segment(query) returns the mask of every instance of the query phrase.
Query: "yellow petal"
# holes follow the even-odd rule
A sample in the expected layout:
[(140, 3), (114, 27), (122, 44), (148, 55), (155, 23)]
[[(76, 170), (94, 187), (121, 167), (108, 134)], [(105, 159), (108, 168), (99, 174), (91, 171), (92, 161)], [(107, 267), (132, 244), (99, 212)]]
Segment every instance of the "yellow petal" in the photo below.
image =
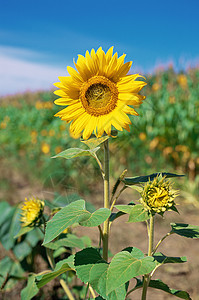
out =
[(108, 65), (112, 57), (113, 52), (113, 48), (115, 47), (111, 46), (113, 47), (109, 48), (106, 54), (106, 64)]
[(81, 85), (84, 81), (80, 74), (75, 70), (71, 67), (69, 65), (67, 68), (68, 73), (71, 75), (72, 79), (78, 82), (78, 84), (79, 84)]

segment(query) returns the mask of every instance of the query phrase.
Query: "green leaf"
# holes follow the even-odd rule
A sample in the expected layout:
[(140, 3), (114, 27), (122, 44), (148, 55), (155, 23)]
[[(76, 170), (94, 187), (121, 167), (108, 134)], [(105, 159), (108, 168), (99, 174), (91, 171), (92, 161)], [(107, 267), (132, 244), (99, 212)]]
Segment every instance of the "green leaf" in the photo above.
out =
[(83, 156), (90, 156), (94, 157), (96, 152), (101, 148), (99, 147), (96, 148), (88, 150), (86, 150), (78, 148), (70, 148), (61, 152), (56, 155), (51, 158), (54, 158), (61, 157), (66, 159), (70, 159)]
[(144, 208), (141, 204), (136, 204), (138, 205), (116, 205), (115, 207), (119, 210), (125, 213), (128, 213), (129, 215), (128, 223), (135, 222), (141, 222), (146, 220), (150, 218), (150, 215)]
[(162, 176), (163, 177), (165, 176), (166, 178), (177, 177), (181, 177), (185, 175), (179, 175), (171, 173), (163, 172), (159, 173), (154, 173), (149, 175), (143, 176), (130, 177), (124, 178), (123, 182), (127, 185), (132, 185), (139, 184), (144, 182), (151, 181), (158, 176)]
[(126, 213), (120, 211), (116, 213), (111, 213), (110, 220), (110, 222), (112, 222), (116, 219), (125, 214)]
[(67, 237), (65, 238), (63, 238), (53, 242), (51, 242), (45, 245), (45, 247), (55, 250), (56, 250), (61, 247), (76, 247), (82, 249), (84, 248), (84, 243), (82, 239), (77, 237), (76, 235), (71, 234), (67, 234)]
[(140, 186), (134, 185), (129, 185), (129, 187), (135, 190), (141, 194), (143, 190), (144, 189)]
[(187, 258), (185, 256), (181, 257), (169, 257), (164, 255), (163, 253), (159, 252), (157, 254), (156, 252), (153, 256), (154, 258), (158, 263), (159, 264), (174, 263), (182, 263), (187, 262)]
[[(167, 284), (164, 283), (160, 280), (150, 280), (149, 287), (161, 290), (179, 298), (187, 300), (191, 300), (191, 299), (188, 293), (185, 291), (178, 290), (174, 289), (170, 289)], [(143, 282), (139, 281), (137, 285), (135, 286), (140, 288), (143, 287)]]
[(131, 210), (134, 205), (115, 205), (114, 207), (118, 209), (118, 210), (123, 212), (124, 213), (130, 214)]
[(110, 216), (111, 212), (109, 209), (105, 208), (101, 208), (92, 213), (90, 213), (90, 215), (87, 220), (83, 221), (81, 221), (78, 223), (82, 226), (90, 227), (94, 227), (99, 225), (101, 224)]
[[(107, 279), (107, 289), (108, 293), (115, 289), (116, 288), (122, 285), (134, 277), (150, 273), (155, 267), (156, 263), (153, 257), (145, 257), (138, 259), (134, 256), (134, 251), (132, 250), (131, 254), (127, 251), (123, 251), (116, 254), (113, 258), (111, 262), (108, 270)], [(140, 250), (139, 255), (140, 256), (141, 255)]]
[(138, 205), (133, 206), (130, 213), (128, 222), (130, 223), (133, 222), (140, 222), (148, 220), (150, 217), (150, 215), (144, 208), (141, 204), (136, 204)]
[(32, 248), (30, 244), (25, 240), (24, 240), (18, 244), (17, 243), (13, 249), (13, 252), (15, 256), (16, 256), (19, 261), (21, 261), (32, 252)]
[(75, 267), (77, 274), (78, 277), (85, 283), (89, 282), (94, 289), (105, 299), (112, 300), (124, 300), (126, 295), (126, 292), (125, 285), (122, 286), (117, 288), (107, 295), (106, 288), (107, 274), (107, 270), (109, 266), (109, 264), (105, 261), (103, 259), (97, 250), (93, 248), (87, 248), (75, 254)]
[(90, 149), (94, 149), (95, 148), (105, 141), (110, 137), (108, 136), (104, 136), (100, 138), (92, 138), (88, 140), (82, 140), (81, 142), (87, 145)]
[(35, 276), (30, 276), (28, 279), (28, 283), (26, 287), (21, 291), (21, 300), (27, 300), (31, 299), (38, 293), (39, 289), (36, 284), (35, 280)]
[(187, 224), (181, 223), (172, 223), (170, 224), (172, 228), (171, 232), (175, 233), (181, 236), (185, 236), (184, 237), (196, 239), (199, 238), (199, 226)]
[(40, 275), (36, 276), (36, 283), (38, 288), (40, 288), (47, 284), (48, 282), (57, 277), (63, 273), (67, 271), (71, 270), (71, 268), (68, 264), (68, 263), (67, 259), (63, 259), (65, 260), (60, 261), (57, 263), (55, 268), (54, 271), (51, 272), (44, 275)]
[(48, 243), (58, 236), (58, 235), (62, 233), (63, 230), (72, 225), (75, 223), (79, 223), (83, 226), (88, 226), (92, 227), (97, 226), (104, 222), (109, 216), (111, 212), (109, 209), (100, 209), (96, 211), (93, 213), (91, 213), (85, 209), (85, 201), (83, 200), (79, 200), (74, 202), (73, 202), (63, 208), (57, 213), (55, 215), (49, 222), (47, 222), (45, 238), (43, 244), (43, 245)]
[(18, 261), (14, 261), (9, 258), (10, 257), (4, 257), (0, 262), (0, 286), (1, 288), (3, 284), (3, 291), (10, 291), (18, 282), (18, 280), (22, 279), (24, 276), (24, 270), (23, 270), (21, 265)]
[(18, 238), (18, 237), (23, 235), (29, 232), (34, 229), (34, 227), (30, 227), (26, 226), (28, 227), (21, 227), (19, 231), (14, 237), (14, 238)]
[(15, 216), (16, 210), (17, 212), (17, 207), (13, 207), (9, 205), (6, 205), (5, 202), (2, 202), (1, 207), (3, 208), (3, 212), (1, 213), (0, 230), (0, 241), (6, 250), (7, 250), (11, 249), (14, 245), (15, 241), (13, 237), (14, 236), (13, 231), (14, 228), (12, 223)]

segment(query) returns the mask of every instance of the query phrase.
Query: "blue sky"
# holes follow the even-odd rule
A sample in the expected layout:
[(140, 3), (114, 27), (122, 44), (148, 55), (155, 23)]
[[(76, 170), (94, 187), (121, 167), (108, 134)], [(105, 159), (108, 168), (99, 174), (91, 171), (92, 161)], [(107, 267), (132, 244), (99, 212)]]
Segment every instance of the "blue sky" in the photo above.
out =
[(151, 1), (124, 1), (103, 1), (77, 1), (65, 0), (55, 1), (11, 0), (9, 1), (1, 1), (0, 22), (0, 95), (9, 94), (26, 90), (45, 89), (51, 87), (53, 82), (57, 81), (57, 76), (67, 75), (66, 70), (67, 65), (73, 65), (73, 59), (76, 59), (78, 54), (84, 54), (86, 50), (96, 49), (101, 45), (105, 51), (112, 45), (119, 54), (127, 53), (127, 60), (133, 60), (132, 72), (137, 71), (144, 73), (151, 72), (160, 64), (168, 65), (172, 61), (177, 69), (186, 68), (189, 64), (196, 65), (199, 61), (199, 20), (198, 16), (199, 6), (199, 0)]

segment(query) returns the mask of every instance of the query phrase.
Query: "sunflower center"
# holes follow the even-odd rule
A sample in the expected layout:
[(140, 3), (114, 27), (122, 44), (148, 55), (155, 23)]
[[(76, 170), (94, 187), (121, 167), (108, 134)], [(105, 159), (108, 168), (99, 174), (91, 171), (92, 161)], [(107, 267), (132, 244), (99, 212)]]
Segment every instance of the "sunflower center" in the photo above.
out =
[(116, 86), (115, 83), (103, 76), (94, 76), (84, 83), (80, 91), (80, 99), (82, 103), (83, 106), (88, 113), (95, 116), (98, 116), (110, 113), (116, 106), (118, 98), (118, 91)]
[(169, 198), (168, 192), (166, 190), (155, 187), (151, 192), (150, 196), (149, 194), (149, 198), (148, 202), (149, 206), (154, 207), (159, 207), (167, 205)]

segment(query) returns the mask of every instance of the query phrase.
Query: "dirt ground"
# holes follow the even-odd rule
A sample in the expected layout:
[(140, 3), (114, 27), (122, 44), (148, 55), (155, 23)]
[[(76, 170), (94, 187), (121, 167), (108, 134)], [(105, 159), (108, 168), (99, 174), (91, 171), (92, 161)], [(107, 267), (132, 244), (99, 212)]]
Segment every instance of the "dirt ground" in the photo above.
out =
[[(153, 279), (160, 279), (171, 288), (188, 291), (193, 300), (199, 300), (199, 281), (198, 277), (199, 271), (199, 241), (178, 236), (174, 234), (164, 241), (158, 250), (168, 256), (186, 256), (188, 262), (181, 264), (168, 264), (159, 268), (155, 273)], [(127, 223), (127, 216), (122, 216), (113, 223), (110, 236), (110, 251), (114, 254), (129, 246), (133, 246), (139, 248), (145, 253), (147, 252), (147, 237), (145, 223)], [(179, 214), (172, 212), (167, 212), (164, 218), (157, 216), (155, 223), (155, 245), (170, 229), (170, 223), (176, 222), (187, 223), (195, 225), (199, 225), (199, 209), (193, 206), (193, 204), (188, 205), (179, 198), (175, 201), (179, 204), (178, 208)], [(44, 197), (45, 193), (39, 183), (30, 184), (24, 176), (7, 171), (8, 174), (4, 174), (5, 177), (9, 176), (12, 186), (12, 190), (4, 191), (0, 190), (0, 198), (8, 201), (11, 203), (15, 203), (24, 199), (27, 195), (32, 194), (39, 197)], [(102, 207), (102, 186), (100, 182), (94, 191), (86, 198), (84, 194), (80, 196), (96, 205), (96, 208)], [(153, 290), (149, 288), (148, 293), (148, 300), (165, 300), (177, 298), (162, 291)], [(86, 228), (86, 233), (84, 227), (78, 227), (77, 232), (78, 235), (89, 235), (93, 241), (94, 245), (98, 245), (98, 228)], [(130, 189), (122, 194), (116, 204), (126, 204), (135, 198)], [(22, 286), (20, 283), (15, 290), (5, 295), (3, 300), (16, 300), (20, 299), (20, 290)], [(140, 300), (141, 296), (141, 290), (138, 290), (129, 295), (129, 299)], [(0, 258), (5, 255), (1, 245), (0, 247)], [(45, 299), (51, 300), (49, 297)]]

